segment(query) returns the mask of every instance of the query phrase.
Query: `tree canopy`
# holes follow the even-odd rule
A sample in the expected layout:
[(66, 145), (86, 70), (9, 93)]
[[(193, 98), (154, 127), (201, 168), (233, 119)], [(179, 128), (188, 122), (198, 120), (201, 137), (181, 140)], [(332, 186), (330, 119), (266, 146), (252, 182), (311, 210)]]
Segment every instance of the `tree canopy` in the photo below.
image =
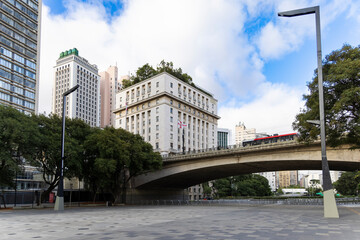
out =
[[(323, 62), (323, 73), (324, 101), (327, 141), (330, 146), (337, 146), (343, 144), (351, 144), (356, 148), (360, 147), (360, 54), (360, 46), (356, 47), (352, 47), (349, 45), (344, 45), (340, 50), (336, 50), (326, 56)], [(314, 120), (319, 119), (319, 103), (317, 70), (315, 70), (315, 76), (312, 82), (308, 83), (309, 94), (304, 95), (305, 107), (297, 116), (293, 126), (300, 134), (300, 140), (307, 142), (317, 139), (320, 131), (318, 127), (306, 122), (308, 120)]]
[(36, 124), (32, 121), (31, 117), (26, 115), (11, 107), (0, 105), (0, 177), (0, 186), (13, 186), (13, 180), (15, 177), (16, 172), (20, 171), (19, 166), (23, 165), (27, 161), (33, 163), (36, 157), (37, 145), (39, 142), (39, 131), (36, 127)]
[[(145, 142), (140, 135), (135, 135), (125, 130), (108, 127), (104, 129), (92, 128), (80, 119), (66, 119), (65, 140), (64, 176), (68, 178), (76, 177), (84, 181), (92, 192), (103, 191), (112, 193), (115, 201), (121, 191), (121, 187), (125, 185), (132, 177), (147, 171), (159, 169), (162, 164), (162, 159), (159, 153), (154, 153), (151, 144)], [(49, 186), (42, 195), (42, 199), (57, 186), (60, 178), (61, 158), (61, 135), (62, 119), (56, 115), (47, 116), (41, 115), (28, 116), (12, 108), (0, 105), (0, 186), (13, 186), (15, 174), (26, 163), (36, 167), (42, 172), (44, 182)], [(125, 178), (125, 170), (127, 174)]]
[(272, 193), (268, 181), (265, 177), (255, 174), (250, 174), (246, 175), (242, 175), (215, 180), (213, 183), (213, 188), (215, 193), (217, 197), (240, 196), (270, 196)]
[(192, 81), (192, 77), (187, 74), (188, 73), (183, 73), (182, 69), (180, 68), (174, 68), (174, 66), (172, 62), (165, 62), (163, 59), (157, 66), (156, 70), (150, 65), (147, 63), (141, 67), (138, 68), (135, 75), (131, 75), (130, 79), (126, 80), (128, 79), (123, 80), (123, 88), (126, 88), (152, 77), (160, 73), (165, 72), (166, 72), (186, 83), (196, 88), (200, 91), (210, 96), (212, 96), (211, 94), (200, 88), (195, 85)]
[(360, 188), (360, 171), (356, 171), (354, 172), (344, 172), (336, 182), (334, 182), (334, 186), (337, 191), (338, 192), (343, 195), (358, 195)]
[[(112, 193), (113, 201), (117, 201), (120, 194), (129, 180), (134, 176), (146, 171), (158, 169), (162, 166), (162, 160), (160, 154), (154, 152), (151, 144), (144, 142), (140, 135), (135, 135), (123, 129), (115, 129), (112, 127), (106, 127), (105, 129), (96, 131), (88, 137), (85, 143), (85, 154), (87, 157), (85, 168), (87, 172), (84, 176), (93, 192), (100, 190)], [(125, 173), (127, 170), (128, 174)]]

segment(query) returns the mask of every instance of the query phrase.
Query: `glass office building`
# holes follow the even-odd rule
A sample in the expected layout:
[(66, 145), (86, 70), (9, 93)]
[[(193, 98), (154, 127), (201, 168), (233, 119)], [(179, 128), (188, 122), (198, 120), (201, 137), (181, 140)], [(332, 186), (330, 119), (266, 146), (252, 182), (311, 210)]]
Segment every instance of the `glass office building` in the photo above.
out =
[(37, 113), (38, 109), (39, 70), (40, 40), (41, 4), (42, 0), (0, 0), (0, 104), (9, 105), (25, 113)]

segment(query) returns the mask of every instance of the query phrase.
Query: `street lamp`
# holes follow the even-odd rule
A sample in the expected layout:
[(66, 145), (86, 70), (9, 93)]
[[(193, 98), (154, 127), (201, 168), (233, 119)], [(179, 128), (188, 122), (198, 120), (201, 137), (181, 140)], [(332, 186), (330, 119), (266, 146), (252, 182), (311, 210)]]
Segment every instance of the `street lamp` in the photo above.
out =
[(63, 179), (64, 158), (64, 150), (65, 130), (65, 120), (66, 96), (75, 91), (80, 86), (78, 85), (75, 86), (64, 93), (63, 94), (63, 103), (62, 122), (62, 133), (61, 152), (61, 160), (60, 175), (60, 179), (59, 181), (57, 195), (55, 204), (54, 209), (56, 211), (62, 211), (64, 210), (64, 206)]
[(339, 218), (338, 210), (336, 204), (333, 187), (331, 181), (329, 167), (326, 154), (325, 124), (324, 107), (323, 85), (322, 66), (321, 40), (320, 27), (320, 10), (319, 6), (312, 7), (306, 8), (283, 12), (279, 12), (277, 16), (286, 17), (291, 17), (304, 15), (311, 14), (315, 13), (316, 25), (317, 56), (318, 72), (319, 105), (320, 119), (320, 132), (321, 142), (322, 164), (323, 183), (324, 205), (324, 217), (329, 218)]

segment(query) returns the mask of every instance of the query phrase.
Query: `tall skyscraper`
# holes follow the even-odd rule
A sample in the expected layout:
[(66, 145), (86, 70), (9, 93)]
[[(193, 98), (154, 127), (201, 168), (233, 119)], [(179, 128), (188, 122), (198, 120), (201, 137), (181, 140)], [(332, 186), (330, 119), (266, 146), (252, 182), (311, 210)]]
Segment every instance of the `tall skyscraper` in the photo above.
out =
[(116, 105), (116, 99), (115, 95), (121, 88), (121, 84), (118, 78), (118, 70), (117, 66), (110, 66), (106, 71), (99, 73), (101, 80), (100, 88), (101, 100), (101, 121), (100, 126), (103, 128), (107, 126), (114, 126), (114, 120), (115, 120), (113, 111)]
[(98, 74), (98, 69), (95, 64), (91, 64), (84, 58), (79, 56), (78, 50), (75, 48), (61, 53), (59, 58), (56, 62), (56, 66), (54, 68), (54, 75), (53, 106), (53, 113), (55, 114), (62, 115), (63, 101), (62, 94), (79, 83), (77, 91), (67, 96), (66, 107), (66, 116), (70, 118), (80, 118), (91, 126), (100, 126), (100, 77)]
[(0, 0), (0, 91), (0, 104), (9, 105), (25, 113), (37, 113), (38, 109), (39, 71), (40, 43), (41, 8), (42, 0)]

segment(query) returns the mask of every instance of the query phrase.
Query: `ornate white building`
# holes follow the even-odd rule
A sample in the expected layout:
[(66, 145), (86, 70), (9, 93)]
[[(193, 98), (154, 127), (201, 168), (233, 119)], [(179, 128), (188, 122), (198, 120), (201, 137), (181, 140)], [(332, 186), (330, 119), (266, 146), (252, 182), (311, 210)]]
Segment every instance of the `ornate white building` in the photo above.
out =
[(133, 133), (141, 135), (145, 141), (151, 143), (154, 149), (163, 155), (168, 154), (182, 152), (184, 147), (185, 151), (212, 148), (217, 146), (217, 122), (219, 118), (217, 115), (217, 100), (210, 94), (196, 86), (188, 84), (165, 72), (163, 72), (153, 77), (138, 83), (120, 91), (116, 96), (115, 124), (115, 128), (123, 128)]

